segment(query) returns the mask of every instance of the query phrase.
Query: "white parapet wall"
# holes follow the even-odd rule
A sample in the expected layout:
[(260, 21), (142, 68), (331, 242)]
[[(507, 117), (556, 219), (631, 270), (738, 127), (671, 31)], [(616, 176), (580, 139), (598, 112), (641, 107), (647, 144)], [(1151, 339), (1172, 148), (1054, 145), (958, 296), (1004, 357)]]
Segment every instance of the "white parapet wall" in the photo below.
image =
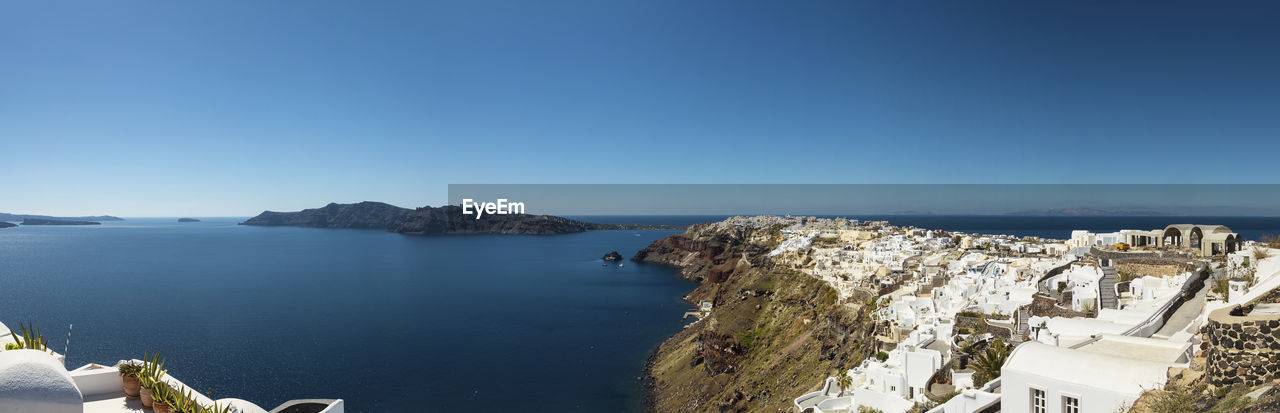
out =
[(86, 400), (101, 396), (117, 394), (123, 391), (123, 381), (116, 367), (110, 367), (90, 363), (69, 372), (73, 381)]
[(344, 413), (344, 409), (345, 409), (343, 400), (340, 399), (333, 402), (324, 410), (320, 413)]

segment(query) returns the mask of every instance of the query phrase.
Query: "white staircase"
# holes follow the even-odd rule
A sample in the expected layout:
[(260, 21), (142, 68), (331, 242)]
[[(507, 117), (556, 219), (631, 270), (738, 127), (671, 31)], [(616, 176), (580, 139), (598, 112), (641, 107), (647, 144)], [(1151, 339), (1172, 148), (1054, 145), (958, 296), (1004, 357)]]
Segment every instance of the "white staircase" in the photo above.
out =
[(1099, 282), (1099, 286), (1100, 308), (1113, 309), (1118, 309), (1118, 302), (1115, 287), (1117, 278), (1117, 274), (1115, 268), (1111, 266), (1102, 267), (1103, 272), (1103, 276)]

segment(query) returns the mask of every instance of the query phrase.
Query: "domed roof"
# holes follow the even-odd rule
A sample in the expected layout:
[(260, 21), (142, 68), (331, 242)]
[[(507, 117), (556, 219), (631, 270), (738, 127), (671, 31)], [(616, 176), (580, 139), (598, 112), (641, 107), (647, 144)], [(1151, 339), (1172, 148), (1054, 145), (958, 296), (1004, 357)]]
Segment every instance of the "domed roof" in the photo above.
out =
[(37, 350), (0, 350), (0, 413), (40, 412), (55, 413), (83, 413), (82, 395), (65, 368), (53, 355)]
[(268, 413), (268, 411), (260, 407), (255, 404), (241, 399), (233, 398), (225, 398), (214, 401), (219, 407), (224, 406), (229, 406), (233, 412), (240, 413)]

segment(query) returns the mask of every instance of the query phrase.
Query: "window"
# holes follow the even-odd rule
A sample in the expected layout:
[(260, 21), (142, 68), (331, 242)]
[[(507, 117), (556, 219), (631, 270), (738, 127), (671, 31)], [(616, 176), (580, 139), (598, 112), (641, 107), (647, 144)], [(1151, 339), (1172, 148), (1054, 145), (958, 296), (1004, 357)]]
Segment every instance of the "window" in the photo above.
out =
[(1031, 395), (1031, 413), (1047, 413), (1046, 404), (1046, 396), (1044, 390), (1032, 388), (1030, 391)]
[(1080, 413), (1080, 402), (1078, 398), (1069, 396), (1063, 396), (1063, 413)]

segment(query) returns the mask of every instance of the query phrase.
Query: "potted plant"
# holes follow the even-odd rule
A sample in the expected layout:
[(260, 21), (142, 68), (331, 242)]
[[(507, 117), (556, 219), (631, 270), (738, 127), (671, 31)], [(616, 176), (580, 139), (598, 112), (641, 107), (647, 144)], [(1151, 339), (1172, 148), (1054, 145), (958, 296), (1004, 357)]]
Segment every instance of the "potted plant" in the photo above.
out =
[(38, 325), (33, 322), (30, 329), (24, 324), (19, 324), (22, 334), (20, 335), (10, 328), (10, 336), (15, 342), (13, 347), (6, 345), (6, 350), (13, 349), (27, 349), (38, 350), (48, 352), (47, 341), (39, 332)]
[(158, 381), (152, 391), (152, 408), (155, 413), (171, 413), (170, 407), (175, 398), (176, 391), (163, 381)]
[(131, 361), (121, 363), (117, 366), (118, 372), (123, 381), (123, 389), (127, 398), (132, 399), (136, 399), (140, 397), (140, 383), (139, 374), (143, 371), (143, 366)]
[(183, 391), (179, 391), (175, 390), (174, 394), (174, 398), (170, 403), (170, 411), (174, 413), (202, 413), (204, 410), (195, 400), (192, 396), (190, 389), (183, 389)]
[(232, 410), (230, 405), (221, 405), (216, 402), (213, 405), (213, 406), (205, 408), (205, 410), (200, 413), (235, 413), (237, 412)]
[(144, 353), (144, 363), (141, 371), (138, 376), (141, 388), (140, 391), (140, 396), (143, 406), (151, 409), (154, 400), (153, 395), (157, 385), (164, 383), (163, 379), (166, 373), (164, 366), (164, 360), (160, 358), (160, 353), (149, 357)]

